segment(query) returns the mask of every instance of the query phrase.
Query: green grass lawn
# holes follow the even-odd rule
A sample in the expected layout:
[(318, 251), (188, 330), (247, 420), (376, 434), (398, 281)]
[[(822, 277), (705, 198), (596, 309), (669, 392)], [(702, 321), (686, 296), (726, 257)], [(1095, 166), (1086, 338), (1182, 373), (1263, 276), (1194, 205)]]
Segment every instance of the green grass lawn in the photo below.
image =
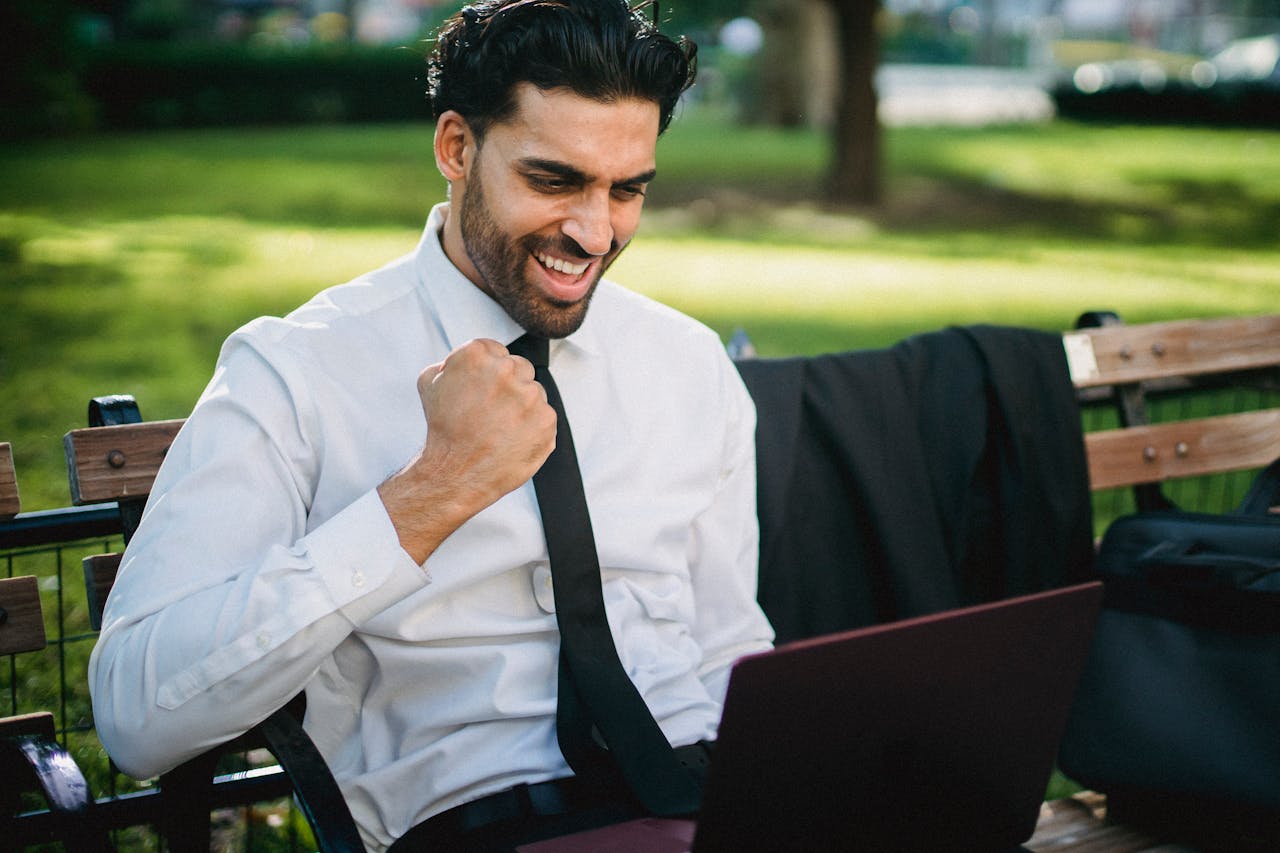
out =
[[(882, 345), (912, 333), (953, 323), (1002, 322), (1059, 330), (1084, 309), (1112, 308), (1133, 320), (1270, 311), (1280, 303), (1280, 137), (1263, 131), (1083, 126), (1066, 123), (989, 129), (901, 128), (886, 131), (886, 203), (876, 210), (834, 209), (821, 204), (826, 140), (815, 132), (733, 127), (694, 113), (676, 122), (660, 143), (659, 169), (640, 236), (611, 272), (615, 278), (699, 317), (724, 335), (742, 325), (768, 356)], [(202, 389), (224, 336), (254, 315), (285, 312), (322, 287), (345, 280), (413, 248), (427, 208), (445, 195), (431, 158), (429, 127), (414, 125), (222, 130), (103, 136), (0, 145), (0, 370), (7, 399), (0, 416), (0, 439), (13, 442), (25, 507), (42, 509), (67, 503), (59, 437), (83, 422), (87, 398), (102, 393), (133, 393), (147, 418), (182, 417)]]

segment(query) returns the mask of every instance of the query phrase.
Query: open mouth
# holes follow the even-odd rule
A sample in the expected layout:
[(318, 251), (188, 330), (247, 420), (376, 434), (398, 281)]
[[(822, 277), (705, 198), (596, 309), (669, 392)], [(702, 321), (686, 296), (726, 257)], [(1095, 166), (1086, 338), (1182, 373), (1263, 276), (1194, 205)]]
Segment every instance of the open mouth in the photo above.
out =
[(534, 252), (536, 259), (547, 269), (573, 276), (580, 276), (590, 267), (590, 262), (574, 263), (560, 258), (556, 258), (542, 252)]

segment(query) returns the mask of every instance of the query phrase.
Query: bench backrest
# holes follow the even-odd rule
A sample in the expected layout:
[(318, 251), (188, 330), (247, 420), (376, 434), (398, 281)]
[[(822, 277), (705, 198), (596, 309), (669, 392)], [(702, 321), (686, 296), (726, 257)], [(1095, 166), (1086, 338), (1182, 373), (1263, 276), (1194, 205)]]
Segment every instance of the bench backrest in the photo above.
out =
[[(33, 576), (17, 576), (0, 579), (0, 656), (10, 656), (45, 649), (47, 642), (37, 578)], [(34, 713), (0, 718), (0, 737), (17, 737), (27, 735), (36, 735), (52, 740), (55, 734), (53, 713), (42, 711)], [(0, 443), (0, 519), (11, 518), (20, 512), (20, 503), (10, 443)]]
[(1270, 391), (1280, 391), (1280, 315), (1177, 321), (1126, 326), (1114, 322), (1063, 334), (1073, 381), (1083, 399), (1109, 397), (1119, 412), (1120, 427), (1090, 432), (1085, 437), (1092, 489), (1097, 490), (1127, 486), (1148, 486), (1180, 478), (1261, 468), (1280, 456), (1280, 406), (1229, 414), (1193, 412), (1168, 423), (1147, 423), (1147, 403), (1153, 397), (1194, 392), (1206, 388), (1248, 385)]
[[(33, 575), (0, 579), (0, 655), (10, 655), (44, 649), (47, 643), (37, 580)], [(0, 443), (0, 517), (9, 518), (21, 511), (10, 443)]]
[[(0, 579), (0, 649), (0, 656), (9, 656), (43, 650), (47, 643), (37, 578), (33, 576), (18, 576)], [(52, 713), (47, 711), (30, 713), (0, 718), (0, 738), (12, 738), (30, 735), (38, 736), (51, 741), (55, 735), (55, 721)]]
[[(0, 821), (4, 826), (6, 849), (28, 849), (38, 842), (60, 841), (66, 850), (107, 851), (106, 835), (89, 819), (93, 801), (87, 781), (73, 758), (58, 741), (54, 714), (48, 710), (0, 717), (0, 765), (3, 769), (3, 782), (0, 786)], [(38, 583), (36, 576), (17, 576), (0, 579), (0, 657), (42, 651), (47, 644)], [(43, 799), (43, 808), (32, 809), (32, 795)]]

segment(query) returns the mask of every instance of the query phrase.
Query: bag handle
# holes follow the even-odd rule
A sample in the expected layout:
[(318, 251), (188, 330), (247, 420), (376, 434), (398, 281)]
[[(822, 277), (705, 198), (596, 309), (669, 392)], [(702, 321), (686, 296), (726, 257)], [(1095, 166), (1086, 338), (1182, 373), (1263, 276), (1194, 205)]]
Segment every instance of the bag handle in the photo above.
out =
[(1106, 582), (1105, 606), (1112, 609), (1147, 614), (1213, 630), (1242, 634), (1274, 633), (1280, 630), (1280, 583), (1259, 583), (1280, 578), (1280, 555), (1274, 558), (1210, 552), (1188, 539), (1161, 542), (1147, 551), (1134, 563), (1140, 576), (1103, 574)]
[(1280, 458), (1278, 458), (1257, 475), (1248, 492), (1235, 512), (1239, 514), (1267, 516), (1276, 516), (1280, 509)]
[[(1280, 554), (1270, 555), (1231, 553), (1209, 550), (1195, 540), (1177, 539), (1158, 543), (1139, 556), (1135, 565), (1151, 583), (1182, 588), (1207, 591), (1227, 588), (1244, 590), (1280, 572)], [(1256, 590), (1280, 596), (1280, 584), (1276, 590)]]

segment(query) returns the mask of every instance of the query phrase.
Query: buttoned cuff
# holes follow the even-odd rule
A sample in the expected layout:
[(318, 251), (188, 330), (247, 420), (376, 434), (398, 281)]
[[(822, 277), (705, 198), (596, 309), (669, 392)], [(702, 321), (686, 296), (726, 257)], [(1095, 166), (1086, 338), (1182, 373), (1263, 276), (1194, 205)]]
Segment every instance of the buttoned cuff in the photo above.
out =
[(394, 527), (376, 490), (371, 490), (303, 538), (301, 543), (327, 588), (335, 607), (356, 627), (429, 583), (429, 576), (401, 547)]

